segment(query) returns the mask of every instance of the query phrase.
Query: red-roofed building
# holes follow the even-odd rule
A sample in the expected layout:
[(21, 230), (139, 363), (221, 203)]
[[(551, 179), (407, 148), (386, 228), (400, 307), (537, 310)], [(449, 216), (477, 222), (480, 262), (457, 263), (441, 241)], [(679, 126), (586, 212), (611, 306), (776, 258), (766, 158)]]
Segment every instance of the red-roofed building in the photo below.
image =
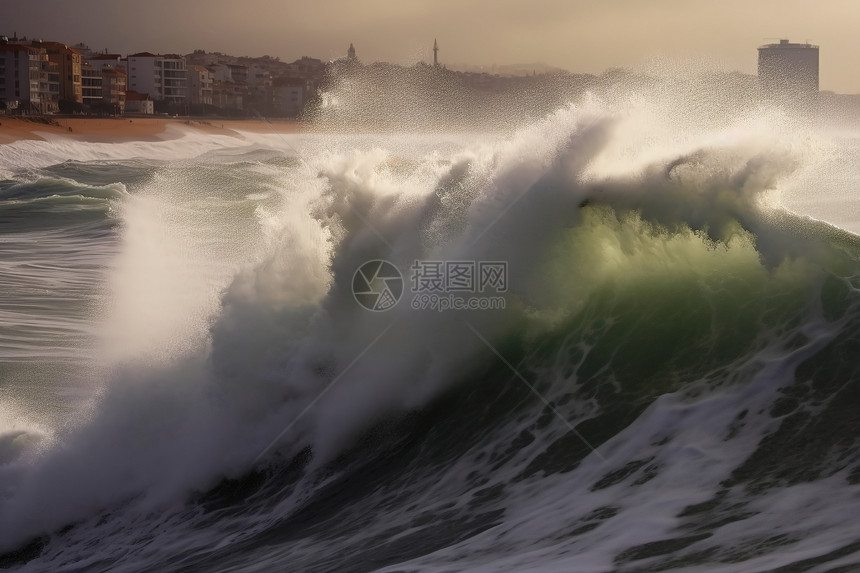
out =
[(150, 115), (154, 114), (154, 102), (149, 94), (136, 92), (137, 91), (127, 91), (125, 94), (125, 109), (126, 113), (132, 113)]

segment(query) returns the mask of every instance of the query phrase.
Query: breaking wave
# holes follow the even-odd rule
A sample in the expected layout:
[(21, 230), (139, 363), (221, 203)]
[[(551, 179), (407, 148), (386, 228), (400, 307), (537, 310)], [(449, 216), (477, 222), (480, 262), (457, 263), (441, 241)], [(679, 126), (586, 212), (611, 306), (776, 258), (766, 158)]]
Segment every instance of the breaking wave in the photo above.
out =
[[(1, 154), (13, 176), (0, 189), (4, 217), (53, 217), (54, 225), (22, 221), (7, 236), (66, 230), (87, 235), (92, 244), (76, 243), (75, 252), (101, 253), (100, 279), (89, 286), (99, 305), (84, 309), (91, 361), (61, 379), (41, 372), (42, 393), (76, 391), (80, 400), (50, 420), (15, 403), (14, 384), (0, 398), (10, 415), (0, 430), (0, 545), (3, 564), (28, 571), (251, 570), (277, 566), (306, 571), (503, 570), (649, 571), (707, 566), (709, 571), (768, 571), (794, 563), (834, 566), (857, 563), (860, 540), (851, 526), (860, 475), (855, 402), (860, 384), (856, 355), (860, 344), (860, 241), (855, 235), (780, 207), (778, 191), (808, 173), (819, 144), (804, 134), (788, 137), (766, 122), (742, 129), (736, 124), (693, 137), (661, 126), (647, 106), (621, 110), (593, 100), (559, 110), (513, 135), (252, 135), (232, 146), (202, 140), (181, 159), (122, 145), (112, 158), (52, 164), (50, 159), (15, 168), (8, 149)], [(504, 310), (443, 312), (413, 308), (410, 277), (416, 261), (505, 262)], [(356, 269), (372, 259), (390, 261), (405, 278), (405, 295), (391, 311), (372, 313), (356, 303), (352, 290)], [(69, 360), (58, 341), (52, 359)]]

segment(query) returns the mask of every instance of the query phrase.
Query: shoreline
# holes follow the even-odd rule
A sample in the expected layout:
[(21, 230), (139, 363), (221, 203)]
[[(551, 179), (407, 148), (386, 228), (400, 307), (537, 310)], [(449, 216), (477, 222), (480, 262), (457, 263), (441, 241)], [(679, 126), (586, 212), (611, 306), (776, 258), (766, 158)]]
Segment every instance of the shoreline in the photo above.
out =
[(42, 135), (47, 135), (87, 142), (159, 141), (174, 138), (168, 131), (169, 126), (191, 131), (242, 138), (241, 132), (291, 134), (307, 131), (307, 126), (298, 120), (229, 119), (146, 117), (101, 118), (81, 117), (52, 117), (23, 118), (0, 116), (0, 146), (28, 140), (47, 141)]

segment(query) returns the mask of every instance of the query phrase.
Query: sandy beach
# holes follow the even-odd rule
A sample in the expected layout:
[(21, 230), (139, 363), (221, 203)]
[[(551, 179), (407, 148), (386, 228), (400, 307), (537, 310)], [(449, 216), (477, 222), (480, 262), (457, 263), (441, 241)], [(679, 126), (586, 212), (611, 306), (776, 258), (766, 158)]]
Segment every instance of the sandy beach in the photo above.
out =
[(294, 120), (238, 120), (167, 118), (95, 118), (73, 117), (52, 117), (46, 121), (6, 117), (0, 116), (0, 145), (12, 143), (21, 140), (44, 140), (41, 134), (59, 135), (85, 141), (131, 141), (135, 140), (154, 141), (170, 138), (166, 132), (168, 125), (174, 125), (184, 129), (207, 133), (241, 137), (240, 131), (259, 133), (294, 133), (304, 131), (305, 127), (302, 123)]

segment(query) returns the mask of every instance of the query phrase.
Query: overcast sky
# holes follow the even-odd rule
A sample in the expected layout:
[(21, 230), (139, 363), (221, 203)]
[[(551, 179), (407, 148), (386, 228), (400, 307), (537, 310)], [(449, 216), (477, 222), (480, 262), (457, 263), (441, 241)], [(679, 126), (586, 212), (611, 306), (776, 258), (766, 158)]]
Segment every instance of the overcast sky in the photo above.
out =
[(195, 49), (253, 56), (268, 54), (290, 62), (304, 55), (325, 59), (343, 56), (352, 41), (361, 60), (407, 63), (432, 60), (432, 42), (438, 37), (441, 63), (482, 65), (542, 62), (572, 71), (598, 73), (609, 67), (636, 67), (652, 61), (695, 61), (702, 57), (717, 67), (755, 73), (758, 46), (779, 37), (821, 45), (821, 88), (844, 93), (860, 93), (860, 1), (854, 0), (301, 0), (0, 0), (0, 34), (15, 34), (74, 44), (84, 42), (92, 48), (124, 53), (135, 52), (187, 53)]

